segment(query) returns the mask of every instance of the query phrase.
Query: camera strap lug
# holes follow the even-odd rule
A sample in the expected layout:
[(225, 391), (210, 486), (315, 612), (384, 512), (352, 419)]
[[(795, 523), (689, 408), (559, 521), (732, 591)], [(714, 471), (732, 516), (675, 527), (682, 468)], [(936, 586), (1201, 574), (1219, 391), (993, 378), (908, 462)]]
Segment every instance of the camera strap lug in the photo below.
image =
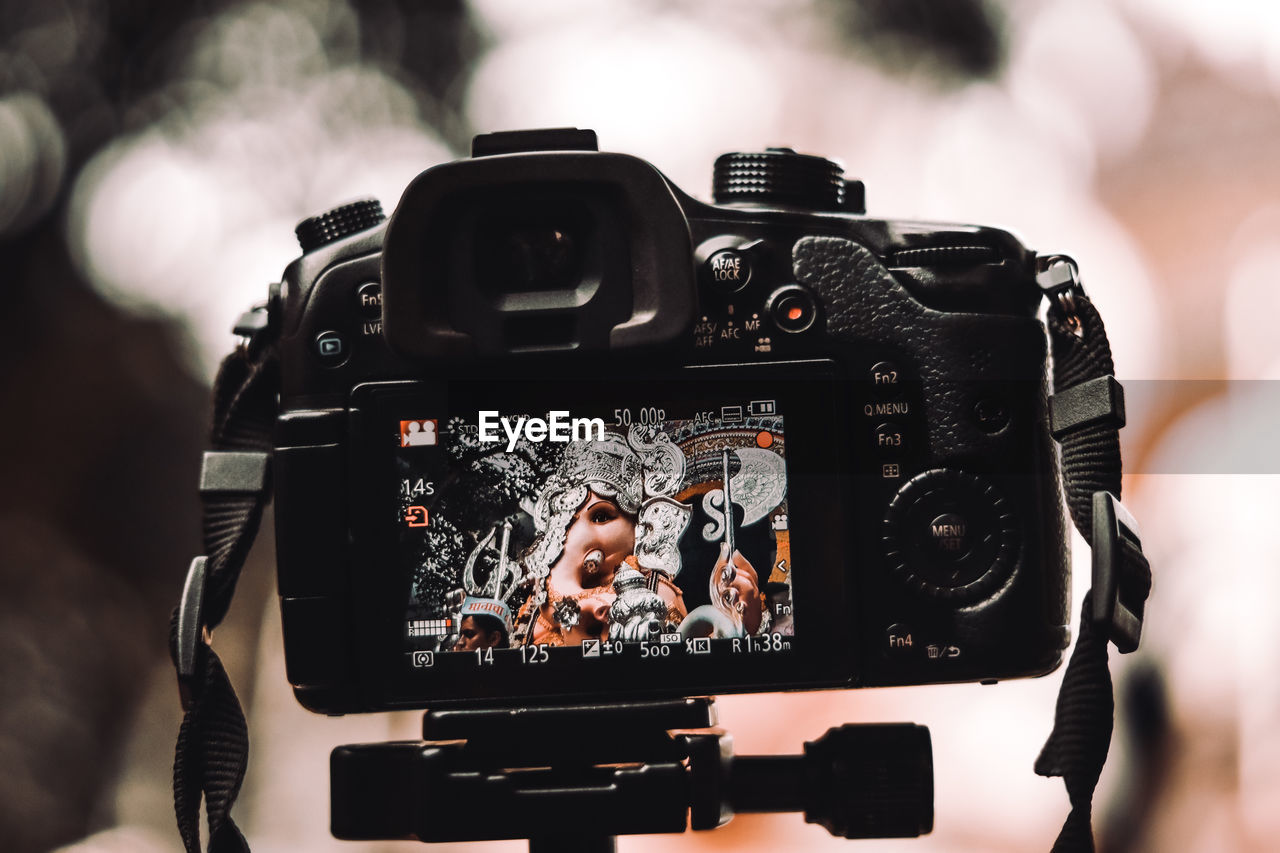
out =
[(1070, 327), (1078, 334), (1081, 327), (1077, 307), (1077, 299), (1088, 297), (1079, 278), (1078, 264), (1068, 255), (1054, 254), (1036, 257), (1036, 282), (1040, 289), (1067, 320)]
[(238, 336), (251, 339), (261, 334), (269, 326), (269, 318), (266, 304), (260, 304), (241, 314), (233, 327), (233, 333)]
[(1108, 491), (1097, 491), (1093, 498), (1092, 580), (1091, 618), (1123, 655), (1137, 650), (1141, 634), (1145, 604), (1151, 585), (1150, 565), (1142, 553), (1137, 523), (1120, 501)]
[(268, 300), (255, 306), (240, 315), (232, 329), (234, 334), (242, 338), (250, 351), (256, 354), (260, 352), (264, 345), (274, 340), (278, 335), (282, 283), (275, 282), (270, 285)]

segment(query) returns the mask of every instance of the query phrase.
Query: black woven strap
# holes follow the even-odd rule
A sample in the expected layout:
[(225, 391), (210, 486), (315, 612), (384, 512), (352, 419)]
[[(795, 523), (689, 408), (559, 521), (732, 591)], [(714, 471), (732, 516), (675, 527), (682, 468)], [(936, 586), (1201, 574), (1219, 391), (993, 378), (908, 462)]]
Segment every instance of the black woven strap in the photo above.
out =
[(270, 450), (279, 381), (274, 348), (243, 346), (224, 360), (214, 385), (213, 454), (207, 454), (201, 489), (205, 556), (193, 563), (182, 603), (171, 619), (170, 646), (182, 690), (185, 715), (179, 734), (174, 760), (174, 804), (179, 829), (187, 853), (200, 852), (199, 807), (203, 798), (208, 821), (210, 853), (247, 853), (249, 847), (229, 814), (244, 778), (248, 757), (248, 738), (245, 717), (221, 662), (206, 640), (226, 615), (242, 567), (255, 536), (269, 495), (265, 463)]
[[(1072, 808), (1052, 849), (1056, 853), (1092, 853), (1094, 846), (1092, 831), (1092, 798), (1110, 747), (1114, 716), (1113, 687), (1108, 667), (1109, 641), (1125, 634), (1112, 623), (1123, 615), (1131, 617), (1126, 627), (1129, 640), (1117, 640), (1124, 652), (1135, 648), (1151, 580), (1150, 567), (1142, 553), (1136, 531), (1123, 526), (1110, 533), (1104, 524), (1095, 532), (1095, 508), (1118, 507), (1121, 488), (1121, 459), (1118, 429), (1124, 424), (1123, 397), (1113, 376), (1115, 367), (1101, 316), (1081, 291), (1066, 305), (1056, 302), (1049, 310), (1055, 392), (1068, 401), (1053, 432), (1061, 445), (1066, 498), (1074, 524), (1095, 551), (1094, 586), (1084, 599), (1078, 636), (1057, 699), (1053, 729), (1034, 766), (1038, 775), (1063, 777)], [(1095, 595), (1116, 595), (1106, 606), (1094, 606)], [(1115, 560), (1116, 566), (1099, 564), (1099, 560)], [(1106, 593), (1101, 588), (1099, 578), (1105, 578)]]

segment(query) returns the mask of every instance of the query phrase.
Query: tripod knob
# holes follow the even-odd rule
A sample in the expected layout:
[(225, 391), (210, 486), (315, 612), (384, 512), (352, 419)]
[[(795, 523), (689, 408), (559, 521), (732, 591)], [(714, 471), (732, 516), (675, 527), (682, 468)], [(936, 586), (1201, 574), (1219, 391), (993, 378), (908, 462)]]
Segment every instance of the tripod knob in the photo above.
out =
[(805, 821), (820, 824), (837, 837), (852, 838), (914, 837), (931, 832), (933, 821), (933, 777), (931, 741), (927, 727), (910, 724), (877, 724), (869, 725), (848, 725), (830, 729), (818, 740), (805, 743)]
[(725, 782), (725, 799), (733, 812), (743, 813), (804, 811), (806, 822), (817, 823), (838, 837), (853, 838), (916, 837), (933, 830), (933, 777), (931, 741), (927, 727), (910, 724), (851, 724), (829, 730), (821, 738), (805, 744), (804, 755), (738, 756), (732, 760)]

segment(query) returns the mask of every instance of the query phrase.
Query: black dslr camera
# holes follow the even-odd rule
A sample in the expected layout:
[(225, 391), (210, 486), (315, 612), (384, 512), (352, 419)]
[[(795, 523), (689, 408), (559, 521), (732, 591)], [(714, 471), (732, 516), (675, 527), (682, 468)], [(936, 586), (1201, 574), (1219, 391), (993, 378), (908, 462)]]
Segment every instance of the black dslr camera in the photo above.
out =
[(558, 129), (477, 136), (472, 157), (423, 171), (385, 222), (377, 202), (349, 204), (298, 226), (303, 255), (289, 266), (269, 312), (279, 334), (281, 390), (273, 460), (279, 585), (289, 680), (305, 706), (327, 714), (407, 708), (630, 700), (766, 690), (979, 681), (1045, 674), (1056, 667), (1068, 642), (1068, 554), (1055, 452), (1047, 427), (1046, 344), (1034, 254), (1004, 230), (868, 218), (861, 185), (828, 160), (781, 149), (724, 155), (715, 162), (714, 205), (694, 200), (640, 158), (598, 151), (594, 132)]

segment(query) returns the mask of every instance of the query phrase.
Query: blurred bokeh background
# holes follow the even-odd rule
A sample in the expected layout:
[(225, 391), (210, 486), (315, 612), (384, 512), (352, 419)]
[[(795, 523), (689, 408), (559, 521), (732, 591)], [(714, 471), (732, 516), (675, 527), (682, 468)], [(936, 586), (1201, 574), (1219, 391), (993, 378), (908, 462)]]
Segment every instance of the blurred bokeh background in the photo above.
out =
[[(532, 126), (594, 127), (604, 148), (645, 156), (693, 194), (707, 197), (716, 154), (780, 144), (837, 158), (867, 184), (870, 214), (1009, 226), (1035, 248), (1074, 255), (1109, 327), (1120, 378), (1129, 386), (1125, 500), (1139, 518), (1157, 576), (1142, 650), (1113, 664), (1121, 709), (1116, 740), (1095, 807), (1100, 844), (1106, 851), (1262, 851), (1280, 846), (1280, 464), (1280, 334), (1280, 7), (1262, 0), (630, 0), (438, 0), (288, 0), (278, 3), (135, 0), (0, 0), (0, 392), (0, 842), (5, 851), (179, 851), (168, 785), (180, 710), (165, 647), (167, 619), (199, 540), (195, 482), (208, 419), (207, 388), (238, 313), (259, 300), (297, 252), (291, 229), (301, 218), (366, 195), (393, 206), (406, 182), (426, 166), (466, 153), (472, 132)], [(923, 840), (860, 843), (860, 850), (1026, 851), (1048, 848), (1068, 808), (1061, 782), (1034, 777), (1031, 765), (1048, 730), (1061, 673), (1025, 683), (722, 698), (720, 712), (741, 753), (790, 752), (838, 722), (910, 720), (932, 728), (936, 760), (936, 830)], [(411, 850), (411, 844), (347, 845), (327, 837), (327, 755), (334, 744), (414, 736), (418, 715), (323, 719), (298, 707), (284, 678), (268, 529), (261, 538), (217, 643), (247, 710), (253, 741), (249, 777), (235, 813), (256, 850)], [(827, 850), (845, 845), (796, 816), (740, 817), (717, 833), (621, 840), (620, 849)], [(1077, 598), (1087, 583), (1087, 550), (1076, 538)], [(523, 850), (512, 842), (463, 849)]]

